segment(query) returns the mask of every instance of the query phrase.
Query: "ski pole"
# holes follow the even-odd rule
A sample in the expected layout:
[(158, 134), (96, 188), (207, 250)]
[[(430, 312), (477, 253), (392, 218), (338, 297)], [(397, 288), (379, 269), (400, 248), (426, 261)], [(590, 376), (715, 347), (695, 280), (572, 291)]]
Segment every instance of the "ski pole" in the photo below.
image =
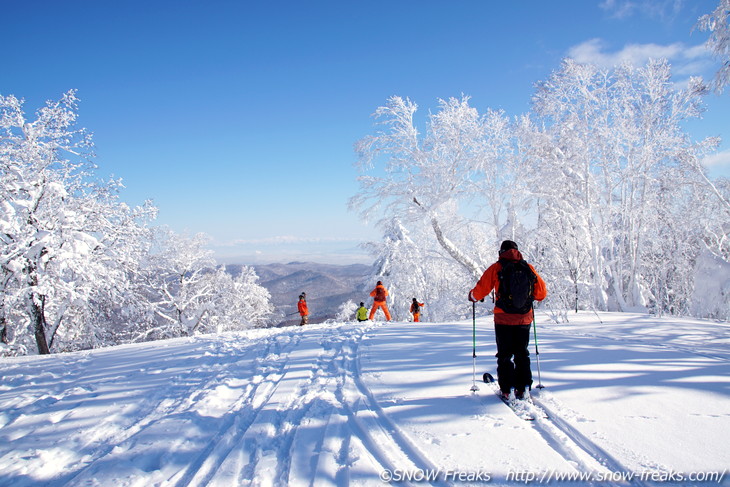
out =
[(475, 309), (476, 303), (472, 301), (473, 328), (473, 384), (470, 390), (474, 393), (479, 390), (476, 384), (476, 338)]
[(536, 330), (536, 321), (533, 309), (533, 329), (535, 344), (536, 355), (537, 359), (538, 377), (538, 385), (536, 386), (539, 390), (545, 387), (541, 382), (541, 378), (540, 361), (539, 355), (538, 340)]

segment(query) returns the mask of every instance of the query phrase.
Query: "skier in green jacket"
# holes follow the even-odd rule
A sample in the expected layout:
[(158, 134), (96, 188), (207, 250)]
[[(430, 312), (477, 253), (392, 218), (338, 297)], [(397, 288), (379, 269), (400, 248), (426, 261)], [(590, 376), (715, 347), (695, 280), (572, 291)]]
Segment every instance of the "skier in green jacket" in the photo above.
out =
[(361, 302), (359, 307), (356, 312), (356, 317), (359, 322), (366, 321), (368, 320), (368, 311), (363, 302)]

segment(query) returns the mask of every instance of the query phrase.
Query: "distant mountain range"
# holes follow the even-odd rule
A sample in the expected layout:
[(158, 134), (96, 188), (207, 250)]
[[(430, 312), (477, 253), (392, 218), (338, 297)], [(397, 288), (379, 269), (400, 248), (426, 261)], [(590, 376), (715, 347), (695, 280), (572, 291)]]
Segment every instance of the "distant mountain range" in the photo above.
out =
[[(279, 326), (297, 324), (300, 320), (297, 310), (298, 295), (306, 291), (311, 323), (319, 323), (335, 317), (340, 306), (349, 300), (356, 302), (365, 301), (374, 283), (366, 282), (373, 272), (373, 266), (360, 264), (346, 265), (335, 265), (306, 262), (293, 262), (284, 264), (251, 265), (259, 277), (259, 283), (271, 293), (271, 300), (275, 308), (274, 322)], [(240, 273), (241, 265), (228, 265), (226, 270), (235, 276)]]

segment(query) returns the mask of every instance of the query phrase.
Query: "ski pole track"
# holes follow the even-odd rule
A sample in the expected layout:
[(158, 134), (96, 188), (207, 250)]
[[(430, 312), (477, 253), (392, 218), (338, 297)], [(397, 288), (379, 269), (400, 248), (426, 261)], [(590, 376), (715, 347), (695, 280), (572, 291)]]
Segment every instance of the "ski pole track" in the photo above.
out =
[[(268, 370), (271, 365), (262, 361), (272, 353), (279, 355), (296, 346), (296, 340), (290, 340), (283, 348), (278, 334), (266, 339), (264, 350), (257, 350), (257, 343), (240, 346), (218, 343), (213, 352), (209, 354), (210, 359), (197, 368), (188, 370), (184, 375), (175, 376), (174, 381), (168, 388), (155, 388), (152, 396), (146, 397), (140, 408), (146, 408), (146, 411), (137, 411), (132, 416), (140, 419), (115, 435), (103, 437), (104, 446), (94, 450), (82, 469), (73, 472), (61, 485), (79, 485), (84, 483), (84, 477), (93, 473), (96, 465), (119, 449), (126, 450), (133, 446), (135, 438), (148, 429), (175, 415), (184, 416), (194, 414), (191, 410), (206, 393), (235, 375), (236, 364), (245, 362), (253, 353), (255, 368), (265, 378), (258, 384), (248, 384), (243, 395), (236, 400), (230, 412), (225, 416), (232, 416), (237, 409), (243, 408), (255, 394), (258, 388), (267, 384), (266, 378), (277, 372)], [(100, 439), (91, 435), (91, 439), (85, 442), (82, 448), (87, 448)], [(243, 351), (242, 356), (235, 353)]]
[[(286, 408), (287, 413), (278, 430), (281, 437), (281, 448), (279, 456), (277, 481), (282, 485), (296, 481), (299, 475), (292, 475), (292, 460), (300, 451), (308, 451), (317, 455), (317, 460), (328, 455), (320, 455), (326, 437), (332, 439), (332, 430), (327, 437), (327, 427), (334, 416), (339, 416), (338, 412), (342, 409), (336, 398), (336, 394), (331, 391), (341, 389), (346, 380), (346, 370), (343, 366), (352, 349), (356, 349), (362, 335), (350, 332), (346, 338), (338, 339), (324, 337), (319, 341), (323, 349), (311, 371), (311, 377), (299, 386), (300, 392)], [(324, 428), (314, 428), (324, 433), (315, 435), (306, 433), (301, 427), (305, 420), (319, 425)], [(315, 479), (318, 471), (313, 472)], [(317, 485), (313, 478), (312, 484)], [(340, 471), (339, 465), (335, 470)]]
[[(288, 447), (288, 454), (282, 455), (285, 459), (283, 472), (279, 477), (282, 485), (306, 485), (311, 486), (350, 485), (350, 470), (354, 460), (352, 451), (353, 445), (353, 436), (357, 436), (360, 446), (365, 444), (362, 439), (367, 436), (350, 421), (351, 407), (345, 399), (343, 389), (348, 382), (352, 382), (352, 359), (357, 356), (359, 344), (372, 325), (366, 329), (347, 330), (347, 337), (323, 337), (320, 343), (323, 350), (319, 357), (312, 380), (318, 391), (315, 396), (317, 402), (300, 421)], [(377, 445), (371, 445), (365, 452), (373, 461), (381, 465), (389, 465), (378, 453)], [(302, 427), (306, 421), (316, 426), (311, 429)]]
[[(298, 477), (291, 474), (292, 464), (292, 458), (300, 451), (321, 452), (325, 436), (324, 434), (319, 438), (311, 438), (312, 435), (303, 434), (301, 426), (306, 419), (322, 425), (326, 435), (326, 427), (338, 406), (335, 396), (329, 389), (341, 387), (343, 377), (341, 363), (343, 359), (342, 355), (345, 348), (325, 336), (319, 340), (323, 349), (319, 355), (310, 373), (311, 377), (299, 386), (300, 392), (286, 409), (288, 413), (280, 426), (279, 431), (282, 436), (278, 467), (278, 480), (281, 485), (289, 484)], [(299, 448), (296, 446), (308, 444), (309, 448)]]
[[(313, 461), (305, 457), (309, 455), (316, 459), (316, 467), (327, 462), (328, 452), (321, 449), (326, 440), (337, 443), (342, 439), (341, 430), (336, 428), (336, 439), (332, 438), (331, 418), (343, 407), (331, 390), (340, 388), (344, 378), (341, 363), (344, 348), (341, 344), (351, 339), (352, 331), (347, 336), (336, 339), (329, 338), (323, 335), (316, 337), (322, 349), (315, 360), (310, 363), (308, 377), (301, 377), (296, 387), (282, 409), (269, 415), (274, 431), (265, 441), (260, 441), (264, 435), (252, 436), (247, 445), (251, 451), (249, 465), (254, 465), (244, 471), (245, 480), (251, 482), (255, 480), (261, 483), (264, 479), (275, 485), (286, 485), (306, 477), (312, 477), (310, 485), (318, 485), (317, 479), (325, 476), (318, 473), (331, 470), (311, 470)], [(319, 427), (307, 431), (301, 426), (306, 420), (324, 427), (324, 433)], [(336, 463), (330, 461), (328, 467), (342, 476), (340, 459)], [(309, 472), (301, 472), (301, 461), (308, 463)], [(295, 472), (292, 473), (293, 462)]]
[[(310, 479), (303, 484), (312, 487), (349, 485), (350, 473), (352, 462), (350, 449), (352, 441), (351, 436), (348, 431), (347, 417), (341, 407), (333, 407), (329, 412), (326, 419), (326, 424), (321, 438), (315, 438), (311, 435), (301, 434), (295, 439), (296, 443), (291, 449), (299, 458), (292, 457), (292, 463), (289, 469), (289, 477), (290, 485), (302, 484), (301, 479)], [(307, 464), (308, 456), (314, 460)], [(309, 467), (308, 471), (302, 470)]]
[[(358, 373), (356, 365), (351, 357), (345, 364), (344, 379), (335, 392), (337, 399), (341, 406), (342, 412), (346, 418), (350, 436), (356, 436), (371, 456), (383, 469), (394, 470), (398, 467), (406, 468), (415, 466), (393, 440), (386, 428), (379, 422), (374, 410), (366, 401), (366, 397), (354, 381)], [(353, 353), (358, 353), (356, 348)]]
[(327, 386), (329, 382), (327, 372), (332, 360), (326, 351), (319, 354), (314, 363), (310, 364), (308, 373), (309, 377), (301, 377), (288, 398), (284, 399), (284, 407), (263, 412), (261, 418), (265, 418), (272, 435), (255, 435), (244, 443), (252, 447), (250, 451), (251, 462), (246, 470), (247, 481), (268, 479), (275, 485), (287, 485), (292, 455), (296, 450), (294, 446), (297, 435), (305, 418), (321, 421), (322, 411), (328, 414), (333, 408), (326, 399)]

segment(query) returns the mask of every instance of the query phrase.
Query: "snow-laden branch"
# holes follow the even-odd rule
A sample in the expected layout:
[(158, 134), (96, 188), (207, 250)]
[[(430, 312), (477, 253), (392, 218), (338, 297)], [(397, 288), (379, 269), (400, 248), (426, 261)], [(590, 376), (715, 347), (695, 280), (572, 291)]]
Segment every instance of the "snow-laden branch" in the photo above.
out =
[[(429, 215), (430, 222), (437, 240), (444, 250), (458, 263), (462, 266), (474, 277), (475, 281), (481, 277), (483, 271), (476, 262), (458, 249), (457, 246), (446, 237), (443, 232), (436, 216), (432, 214), (433, 215)], [(416, 198), (414, 197), (413, 201), (418, 207), (423, 208)]]

